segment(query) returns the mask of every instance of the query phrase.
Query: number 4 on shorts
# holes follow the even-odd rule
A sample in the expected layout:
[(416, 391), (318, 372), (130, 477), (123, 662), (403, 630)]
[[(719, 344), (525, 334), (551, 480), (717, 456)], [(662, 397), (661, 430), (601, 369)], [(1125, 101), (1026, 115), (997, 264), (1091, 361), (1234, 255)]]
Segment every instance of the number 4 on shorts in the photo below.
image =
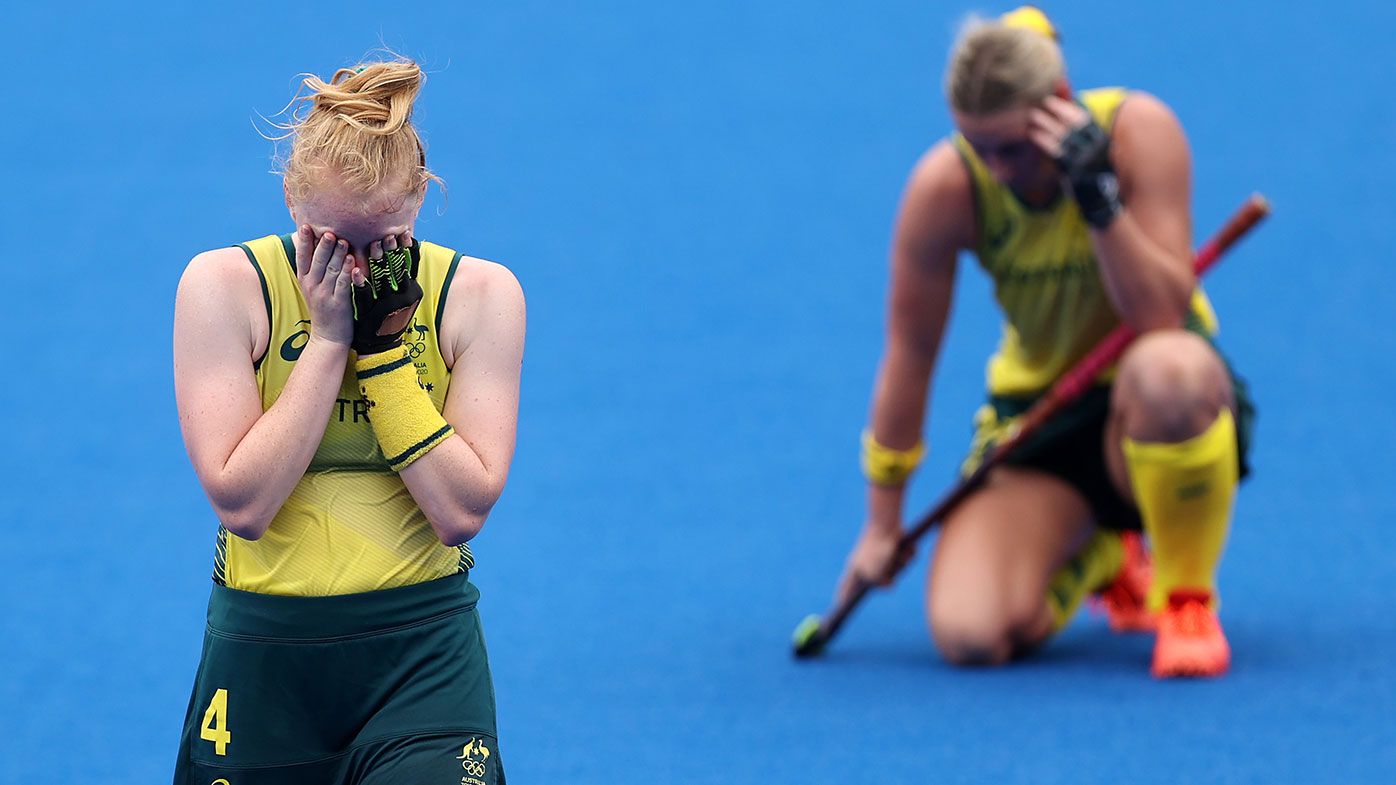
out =
[(201, 739), (214, 742), (215, 746), (215, 754), (221, 756), (226, 755), (227, 746), (230, 742), (231, 735), (227, 728), (227, 689), (220, 688), (215, 692), (209, 705), (204, 715), (200, 735)]

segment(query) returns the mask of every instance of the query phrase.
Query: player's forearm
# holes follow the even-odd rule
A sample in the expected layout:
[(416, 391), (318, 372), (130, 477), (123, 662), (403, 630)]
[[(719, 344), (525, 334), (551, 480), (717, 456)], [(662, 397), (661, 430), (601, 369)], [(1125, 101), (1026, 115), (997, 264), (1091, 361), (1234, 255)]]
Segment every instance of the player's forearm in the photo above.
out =
[[(502, 490), (512, 449), (512, 417), (508, 426), (509, 449), (479, 450), (466, 435), (458, 434), (422, 387), (410, 358), (404, 350), (399, 348), (375, 354), (358, 356), (356, 374), (361, 391), (370, 404), (372, 426), (390, 468), (397, 471), (441, 541), (451, 546), (471, 539), (480, 528)], [(480, 414), (480, 422), (499, 424), (492, 411)], [(473, 418), (461, 415), (456, 417), (463, 425)], [(489, 432), (488, 437), (499, 440), (502, 434)]]
[(458, 431), (400, 472), (403, 481), (422, 510), (437, 536), (444, 544), (453, 546), (470, 540), (481, 530), (490, 512), (502, 493), (508, 472), (508, 461), (496, 466), (489, 466)]
[(905, 485), (884, 486), (868, 483), (866, 528), (886, 533), (900, 533), (902, 517), (904, 507)]
[(928, 403), (930, 375), (934, 362), (934, 357), (908, 346), (904, 342), (893, 340), (889, 344), (880, 365), (875, 386), (871, 420), (873, 434), (879, 443), (895, 449), (910, 449), (919, 442)]
[[(899, 450), (910, 450), (920, 442), (928, 404), (930, 377), (935, 357), (896, 338), (890, 340), (877, 376), (870, 425), (873, 437), (880, 445)], [(881, 485), (869, 481), (867, 526), (888, 530), (899, 529), (905, 484)]]
[(348, 356), (348, 347), (311, 336), (276, 402), (256, 422), (239, 443), (214, 479), (204, 484), (222, 524), (243, 539), (257, 539), (261, 536), (305, 473), (323, 437), (331, 410), (339, 392)]
[(1196, 282), (1189, 260), (1179, 259), (1148, 237), (1125, 209), (1104, 229), (1091, 231), (1092, 242), (1098, 258), (1100, 274), (1108, 297), (1122, 321), (1141, 333), (1150, 330), (1182, 327)]

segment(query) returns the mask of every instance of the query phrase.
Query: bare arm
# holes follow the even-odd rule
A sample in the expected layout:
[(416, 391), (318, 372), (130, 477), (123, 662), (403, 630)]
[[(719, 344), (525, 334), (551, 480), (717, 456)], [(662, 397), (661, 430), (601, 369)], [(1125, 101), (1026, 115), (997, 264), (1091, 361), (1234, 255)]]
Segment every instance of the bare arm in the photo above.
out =
[[(346, 367), (349, 346), (314, 331), (275, 405), (263, 412), (253, 367), (254, 356), (266, 347), (268, 333), (260, 283), (242, 251), (235, 248), (202, 253), (191, 262), (181, 280), (176, 299), (174, 331), (174, 369), (176, 401), (184, 440), (194, 469), (223, 526), (244, 539), (259, 539), (304, 473), (321, 440)], [(341, 278), (346, 290), (350, 274), (346, 266)]]
[[(943, 141), (928, 152), (917, 165), (904, 192), (895, 227), (891, 251), (891, 279), (885, 347), (874, 388), (870, 426), (878, 443), (901, 450), (913, 448), (920, 439), (928, 403), (930, 383), (952, 299), (958, 251), (971, 246), (976, 233), (973, 188), (966, 168), (951, 144)], [(900, 548), (904, 486), (868, 485), (868, 514), (860, 537), (851, 554), (835, 595), (844, 600), (862, 584), (888, 585), (894, 572), (910, 558), (911, 553)]]
[(1191, 165), (1190, 154), (1184, 132), (1171, 111), (1154, 96), (1135, 93), (1120, 108), (1112, 137), (1113, 157), (1119, 178), (1124, 211), (1105, 229), (1090, 232), (1108, 295), (1124, 321), (1139, 331), (1182, 326), (1196, 282), (1192, 269), (1190, 210)]
[[(874, 389), (870, 426), (878, 443), (897, 449), (912, 449), (920, 439), (928, 406), (930, 381), (952, 299), (958, 250), (972, 245), (975, 228), (972, 186), (963, 163), (950, 143), (941, 142), (924, 157), (911, 176), (898, 216), (891, 251), (891, 282), (885, 347)], [(885, 532), (900, 532), (904, 486), (887, 487), (870, 484), (868, 527)]]
[[(1110, 144), (1110, 160), (1118, 177), (1123, 209), (1103, 228), (1091, 227), (1090, 235), (1106, 293), (1122, 320), (1140, 332), (1182, 326), (1196, 281), (1191, 269), (1190, 185), (1191, 163), (1186, 138), (1176, 118), (1162, 102), (1147, 94), (1133, 92), (1118, 110)], [(1033, 114), (1033, 140), (1049, 155), (1056, 157), (1069, 130), (1090, 123), (1087, 111), (1078, 104), (1050, 95)]]
[(467, 541), (477, 534), (503, 490), (515, 446), (520, 377), (526, 321), (524, 297), (516, 279), (506, 268), (493, 263), (464, 259), (448, 295), (439, 339), (453, 374), (442, 414), (456, 433), (403, 470), (400, 475), (441, 541), (449, 546)]

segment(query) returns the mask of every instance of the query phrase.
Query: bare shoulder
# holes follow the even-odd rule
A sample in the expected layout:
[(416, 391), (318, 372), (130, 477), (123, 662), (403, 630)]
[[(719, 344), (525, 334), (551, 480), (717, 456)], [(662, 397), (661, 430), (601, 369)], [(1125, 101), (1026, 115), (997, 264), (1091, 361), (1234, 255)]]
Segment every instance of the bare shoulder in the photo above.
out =
[(917, 162), (908, 180), (898, 223), (898, 233), (903, 241), (912, 241), (919, 245), (961, 248), (972, 248), (975, 235), (975, 199), (974, 188), (967, 164), (951, 141), (944, 139), (928, 149)]
[(1117, 112), (1112, 132), (1112, 140), (1117, 148), (1144, 155), (1152, 145), (1182, 142), (1186, 144), (1183, 128), (1175, 113), (1165, 102), (1149, 93), (1140, 91), (1130, 91)]
[(510, 269), (499, 263), (474, 257), (462, 256), (447, 291), (442, 326), (442, 344), (449, 365), (466, 350), (475, 338), (488, 334), (496, 339), (522, 342), (526, 316), (525, 299), (521, 284)]
[(1116, 117), (1116, 129), (1122, 123), (1126, 125), (1148, 125), (1158, 123), (1178, 125), (1177, 117), (1171, 108), (1161, 99), (1146, 91), (1130, 90), (1120, 104)]
[(953, 199), (969, 203), (972, 207), (973, 189), (968, 167), (950, 139), (943, 139), (923, 153), (912, 170), (908, 185), (908, 193), (939, 199)]
[(197, 342), (211, 338), (211, 333), (236, 336), (239, 343), (245, 342), (251, 355), (259, 358), (265, 350), (270, 330), (259, 276), (240, 248), (233, 247), (206, 251), (193, 257), (184, 270), (178, 286), (175, 308), (175, 327), (177, 338), (182, 334)]
[(469, 311), (522, 309), (524, 302), (522, 287), (511, 270), (499, 263), (469, 256), (462, 256), (447, 294), (447, 307), (452, 310), (463, 309)]
[(179, 285), (180, 296), (218, 297), (231, 295), (236, 299), (251, 293), (260, 298), (260, 283), (255, 270), (249, 262), (246, 255), (240, 248), (231, 247), (205, 251), (194, 256), (186, 266)]
[(1191, 152), (1181, 123), (1168, 105), (1148, 93), (1131, 91), (1118, 111), (1111, 136), (1111, 157), (1119, 176), (1122, 195), (1127, 202), (1134, 201), (1138, 207), (1141, 197), (1147, 199), (1162, 198), (1166, 201), (1185, 206), (1191, 175)]

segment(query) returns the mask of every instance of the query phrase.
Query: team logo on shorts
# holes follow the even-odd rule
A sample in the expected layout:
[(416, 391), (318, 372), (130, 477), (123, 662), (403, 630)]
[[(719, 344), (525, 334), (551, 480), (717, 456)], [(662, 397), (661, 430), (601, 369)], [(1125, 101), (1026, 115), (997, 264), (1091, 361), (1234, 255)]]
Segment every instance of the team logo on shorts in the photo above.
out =
[(476, 737), (462, 747), (462, 753), (457, 757), (466, 773), (461, 779), (461, 785), (486, 785), (481, 778), (486, 774), (486, 764), (492, 753), (481, 738)]

